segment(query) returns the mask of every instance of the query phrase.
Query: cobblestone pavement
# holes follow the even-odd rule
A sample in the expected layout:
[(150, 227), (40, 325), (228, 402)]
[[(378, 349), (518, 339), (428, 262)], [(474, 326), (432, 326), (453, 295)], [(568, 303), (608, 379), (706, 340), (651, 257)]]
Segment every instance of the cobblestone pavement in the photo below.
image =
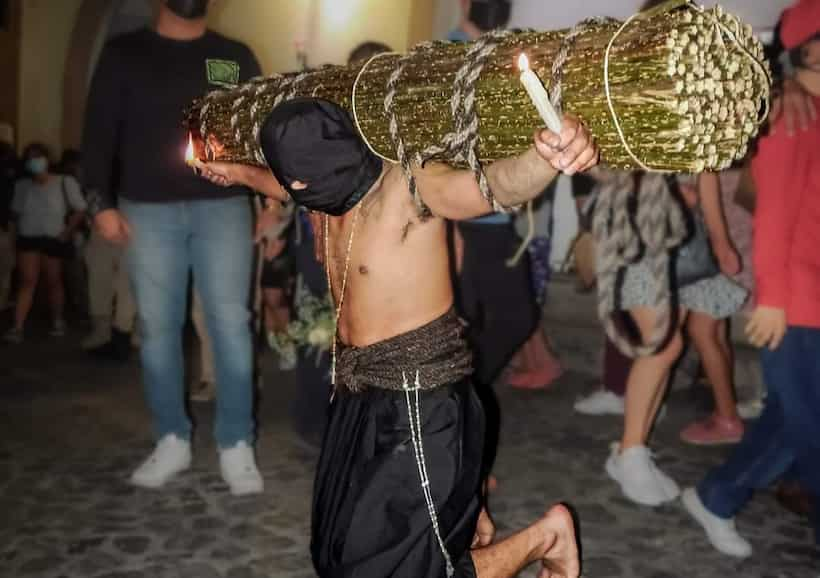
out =
[[(0, 346), (0, 578), (54, 578), (293, 578), (313, 576), (307, 552), (313, 457), (295, 441), (286, 413), (287, 403), (296, 385), (290, 377), (268, 370), (261, 404), (260, 463), (267, 484), (264, 495), (237, 500), (229, 496), (218, 473), (215, 448), (210, 438), (211, 409), (207, 405), (194, 408), (198, 427), (194, 468), (162, 491), (137, 490), (125, 482), (130, 471), (151, 449), (149, 424), (142, 400), (136, 361), (120, 367), (91, 364), (78, 350), (76, 334), (61, 343), (36, 334), (24, 346)], [(594, 385), (594, 376), (571, 369), (549, 392), (524, 393), (498, 387), (505, 420), (497, 469), (500, 486), (490, 502), (501, 536), (533, 520), (553, 502), (565, 499), (576, 507), (580, 517), (586, 577), (704, 578), (736, 576), (751, 578), (820, 578), (820, 558), (813, 548), (808, 526), (779, 509), (770, 495), (763, 492), (739, 518), (740, 529), (755, 544), (755, 556), (741, 563), (715, 553), (678, 504), (654, 510), (629, 504), (602, 472), (609, 442), (619, 436), (618, 418), (577, 418), (570, 409), (574, 398)], [(654, 442), (660, 464), (682, 484), (694, 484), (710, 465), (718, 463), (726, 450), (688, 448), (676, 440), (680, 426), (703, 410), (701, 401), (687, 389), (677, 389), (671, 399), (669, 415), (659, 426)], [(557, 342), (571, 368), (594, 369), (597, 343), (594, 330), (573, 330)], [(521, 575), (535, 576), (534, 568)]]

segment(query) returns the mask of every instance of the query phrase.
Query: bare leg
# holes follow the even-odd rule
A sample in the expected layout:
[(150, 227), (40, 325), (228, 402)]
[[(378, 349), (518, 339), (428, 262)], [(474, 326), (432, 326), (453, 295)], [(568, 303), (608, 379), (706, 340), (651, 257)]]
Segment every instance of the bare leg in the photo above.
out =
[(20, 278), (20, 282), (15, 310), (15, 329), (22, 331), (26, 320), (31, 308), (40, 272), (41, 264), (41, 255), (36, 252), (23, 251), (18, 253), (17, 262)]
[(529, 388), (543, 388), (548, 386), (563, 373), (561, 364), (551, 351), (541, 328), (539, 326), (516, 354), (516, 358), (519, 362), (515, 368), (515, 372), (508, 380), (509, 384), (516, 387)]
[(530, 564), (540, 560), (544, 566), (538, 578), (578, 578), (580, 567), (574, 524), (571, 515), (564, 506), (558, 505), (553, 507), (547, 514), (535, 523), (498, 543), (473, 550), (472, 555), (478, 578), (512, 578)]
[(734, 394), (733, 377), (728, 344), (725, 337), (721, 338), (721, 332), (725, 332), (725, 323), (701, 313), (693, 312), (687, 324), (687, 329), (695, 347), (699, 353), (706, 376), (712, 385), (717, 415), (727, 419), (738, 419)]
[(267, 333), (286, 331), (290, 320), (290, 315), (286, 300), (285, 290), (280, 288), (263, 288), (264, 312), (264, 320)]
[(51, 309), (52, 319), (55, 323), (63, 319), (63, 315), (65, 299), (65, 292), (63, 280), (63, 263), (61, 259), (50, 257), (43, 257), (42, 263), (48, 290), (48, 294), (49, 304)]
[[(633, 362), (627, 383), (627, 389), (625, 399), (625, 419), (624, 432), (621, 444), (622, 450), (645, 445), (649, 433), (662, 400), (672, 366), (680, 355), (683, 346), (679, 328), (664, 350), (654, 355), (637, 359)], [(637, 308), (629, 311), (645, 340), (651, 336), (654, 326), (656, 312), (650, 308)]]

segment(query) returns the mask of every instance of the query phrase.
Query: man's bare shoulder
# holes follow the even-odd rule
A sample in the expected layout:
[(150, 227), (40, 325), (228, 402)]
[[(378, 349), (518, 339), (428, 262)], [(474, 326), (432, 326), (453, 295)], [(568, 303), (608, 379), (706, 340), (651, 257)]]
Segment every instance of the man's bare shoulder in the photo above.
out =
[(398, 218), (405, 221), (409, 220), (414, 223), (425, 223), (436, 220), (436, 218), (421, 220), (419, 209), (410, 191), (407, 179), (404, 173), (399, 165), (392, 165), (384, 180), (381, 193), (384, 206), (390, 216)]

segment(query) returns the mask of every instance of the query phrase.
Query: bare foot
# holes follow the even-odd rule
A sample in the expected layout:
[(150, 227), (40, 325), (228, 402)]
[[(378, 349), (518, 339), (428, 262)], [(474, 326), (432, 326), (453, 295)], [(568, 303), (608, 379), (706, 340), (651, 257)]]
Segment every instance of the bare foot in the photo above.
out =
[(537, 578), (578, 578), (580, 571), (580, 564), (575, 530), (572, 516), (565, 506), (559, 504), (551, 508), (534, 526), (541, 534), (542, 540), (539, 554), (543, 567)]
[(478, 519), (475, 533), (471, 548), (481, 548), (489, 546), (493, 541), (495, 534), (495, 526), (486, 508), (482, 508)]

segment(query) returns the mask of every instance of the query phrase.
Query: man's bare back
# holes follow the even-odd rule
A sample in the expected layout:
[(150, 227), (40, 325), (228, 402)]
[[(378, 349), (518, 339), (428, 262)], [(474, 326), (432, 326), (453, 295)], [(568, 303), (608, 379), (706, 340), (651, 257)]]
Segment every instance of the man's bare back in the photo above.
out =
[(325, 248), (324, 234), (326, 218), (330, 239), (329, 254), (334, 303), (340, 303), (351, 232), (353, 240), (350, 250), (346, 287), (339, 325), (339, 337), (343, 343), (358, 347), (366, 346), (409, 331), (440, 317), (453, 306), (453, 296), (450, 278), (445, 223), (444, 219), (432, 217), (424, 221), (420, 219), (402, 171), (396, 165), (386, 164), (383, 177), (360, 203), (359, 207), (339, 217), (323, 216), (312, 219), (317, 235), (322, 241), (318, 243), (317, 252), (323, 261)]

